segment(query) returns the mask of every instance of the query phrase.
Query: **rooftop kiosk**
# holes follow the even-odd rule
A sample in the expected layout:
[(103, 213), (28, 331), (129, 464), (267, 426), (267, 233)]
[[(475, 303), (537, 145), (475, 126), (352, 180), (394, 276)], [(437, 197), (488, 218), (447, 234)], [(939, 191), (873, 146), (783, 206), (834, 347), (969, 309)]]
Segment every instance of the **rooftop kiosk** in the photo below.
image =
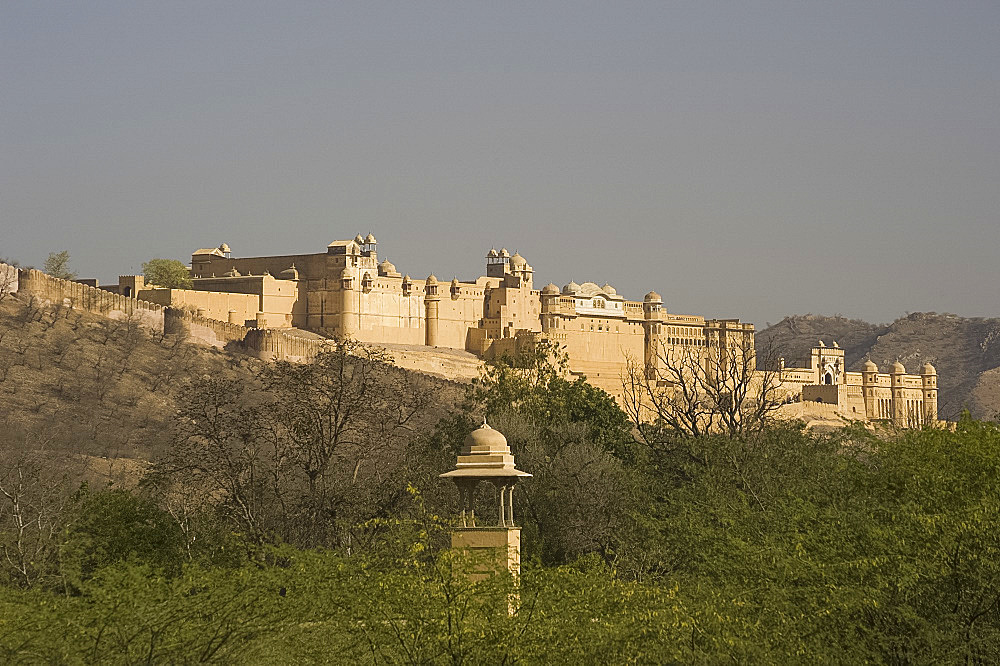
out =
[[(497, 569), (501, 568), (503, 556), (506, 552), (506, 569), (516, 577), (520, 572), (520, 528), (515, 526), (513, 512), (513, 491), (518, 480), (532, 475), (517, 469), (506, 439), (500, 432), (490, 427), (484, 420), (483, 425), (469, 434), (457, 459), (457, 468), (440, 476), (454, 480), (460, 492), (461, 524), (452, 534), (452, 547), (485, 554), (490, 553), (497, 557)], [(497, 521), (495, 525), (478, 525), (474, 507), (475, 491), (479, 483), (485, 481), (491, 482), (497, 489)], [(482, 571), (476, 577), (485, 576), (488, 572)]]

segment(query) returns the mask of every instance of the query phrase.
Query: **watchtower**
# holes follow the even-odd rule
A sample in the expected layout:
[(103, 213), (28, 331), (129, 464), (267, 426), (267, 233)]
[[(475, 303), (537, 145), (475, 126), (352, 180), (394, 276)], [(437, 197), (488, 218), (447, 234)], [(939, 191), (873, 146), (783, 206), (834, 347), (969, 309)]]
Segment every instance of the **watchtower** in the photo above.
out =
[[(452, 535), (452, 547), (484, 554), (498, 572), (504, 568), (515, 577), (520, 574), (520, 528), (515, 526), (513, 510), (513, 492), (517, 482), (532, 475), (517, 469), (506, 439), (500, 432), (490, 427), (484, 420), (483, 425), (469, 434), (457, 459), (456, 468), (440, 476), (454, 480), (460, 493), (461, 515), (461, 526), (456, 528)], [(495, 525), (478, 525), (475, 510), (476, 487), (483, 481), (494, 484), (497, 500), (497, 521)], [(490, 572), (479, 570), (474, 576), (483, 578)]]
[(643, 303), (644, 353), (644, 362), (648, 377), (655, 377), (655, 371), (659, 364), (660, 346), (663, 325), (661, 324), (663, 313), (663, 306), (662, 297), (654, 290), (645, 295)]

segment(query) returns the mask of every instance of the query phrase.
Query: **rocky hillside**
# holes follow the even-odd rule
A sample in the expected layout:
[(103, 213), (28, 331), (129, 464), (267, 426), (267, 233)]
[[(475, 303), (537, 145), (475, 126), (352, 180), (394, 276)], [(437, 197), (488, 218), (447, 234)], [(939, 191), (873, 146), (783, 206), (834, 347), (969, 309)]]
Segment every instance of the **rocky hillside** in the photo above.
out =
[(899, 358), (909, 372), (919, 372), (919, 368), (926, 360), (935, 365), (939, 373), (939, 412), (942, 418), (953, 419), (966, 407), (976, 418), (994, 418), (1000, 411), (1000, 318), (965, 318), (950, 314), (914, 313), (887, 325), (877, 324), (837, 317), (810, 315), (791, 316), (757, 334), (758, 346), (773, 342), (775, 351), (791, 366), (805, 366), (808, 362), (809, 351), (821, 338), (828, 346), (835, 340), (845, 351), (848, 370), (860, 371), (865, 359), (871, 358), (882, 370)]
[[(156, 460), (171, 443), (171, 420), (176, 410), (176, 400), (190, 380), (210, 375), (248, 382), (261, 361), (152, 331), (127, 318), (107, 317), (61, 307), (41, 307), (31, 300), (0, 293), (0, 475), (6, 455), (29, 449), (60, 458), (59, 467), (75, 461), (97, 473), (84, 476), (100, 481), (133, 478), (146, 461)], [(432, 425), (463, 397), (462, 384), (408, 369), (393, 369), (422, 384), (432, 398), (421, 417)]]

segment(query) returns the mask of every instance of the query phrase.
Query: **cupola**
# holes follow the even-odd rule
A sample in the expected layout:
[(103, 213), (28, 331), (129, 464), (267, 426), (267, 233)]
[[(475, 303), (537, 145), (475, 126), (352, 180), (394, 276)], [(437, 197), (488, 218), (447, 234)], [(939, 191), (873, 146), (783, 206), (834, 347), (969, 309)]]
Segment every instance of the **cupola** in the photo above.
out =
[(572, 281), (564, 286), (562, 290), (562, 294), (571, 295), (576, 294), (580, 289), (580, 285)]
[(491, 481), (498, 489), (498, 527), (514, 527), (512, 499), (514, 486), (518, 480), (532, 475), (516, 468), (513, 455), (503, 434), (489, 426), (484, 419), (483, 425), (471, 432), (465, 439), (454, 469), (440, 476), (454, 480), (459, 487), (462, 505), (462, 527), (476, 527), (474, 504), (475, 487), (482, 481)]

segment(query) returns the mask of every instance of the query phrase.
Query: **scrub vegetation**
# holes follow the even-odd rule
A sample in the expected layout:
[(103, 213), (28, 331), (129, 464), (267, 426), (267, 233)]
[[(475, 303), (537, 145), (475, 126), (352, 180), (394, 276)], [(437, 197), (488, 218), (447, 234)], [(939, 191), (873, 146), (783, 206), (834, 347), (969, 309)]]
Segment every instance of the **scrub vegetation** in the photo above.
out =
[[(659, 422), (637, 429), (609, 396), (583, 382), (567, 380), (552, 349), (492, 362), (469, 387), (394, 368), (384, 352), (344, 340), (309, 365), (267, 364), (151, 333), (127, 320), (111, 320), (7, 297), (0, 305), (0, 659), (12, 663), (525, 663), (800, 662), (997, 663), (1000, 655), (1000, 425), (965, 417), (952, 429), (808, 432), (795, 424), (764, 425), (731, 434), (686, 434)], [(516, 488), (517, 521), (522, 527), (522, 575), (518, 584), (499, 576), (472, 583), (463, 556), (447, 548), (458, 492), (436, 476), (452, 467), (464, 437), (485, 418), (507, 437), (519, 466), (535, 476)]]

